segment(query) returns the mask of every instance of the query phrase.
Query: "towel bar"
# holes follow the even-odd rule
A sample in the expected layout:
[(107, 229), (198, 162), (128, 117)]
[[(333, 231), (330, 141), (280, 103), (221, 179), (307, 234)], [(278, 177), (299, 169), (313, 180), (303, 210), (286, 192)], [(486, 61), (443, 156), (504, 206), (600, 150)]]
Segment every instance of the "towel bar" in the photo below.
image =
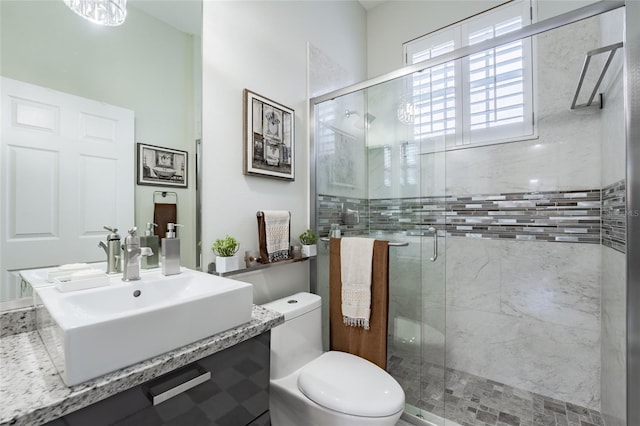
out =
[[(401, 247), (408, 246), (409, 243), (407, 242), (390, 242), (392, 241), (388, 242), (388, 245), (394, 247)], [(324, 242), (329, 242), (331, 238), (327, 237), (321, 237), (320, 240)]]
[[(592, 50), (587, 52), (581, 73), (579, 79), (577, 88), (570, 107), (571, 110), (583, 108), (591, 106), (606, 72), (610, 65), (617, 50), (623, 47), (623, 42), (619, 42), (607, 46)], [(589, 67), (592, 56), (608, 52), (608, 56), (587, 102), (583, 104), (577, 105), (576, 104)], [(601, 102), (599, 107), (603, 107)]]
[[(154, 191), (153, 196), (153, 200), (154, 204), (160, 203), (177, 204), (178, 200), (178, 195), (176, 192), (160, 191)], [(169, 203), (165, 200), (168, 196), (173, 197), (173, 199)], [(161, 199), (157, 198), (157, 196), (161, 196), (163, 198)]]

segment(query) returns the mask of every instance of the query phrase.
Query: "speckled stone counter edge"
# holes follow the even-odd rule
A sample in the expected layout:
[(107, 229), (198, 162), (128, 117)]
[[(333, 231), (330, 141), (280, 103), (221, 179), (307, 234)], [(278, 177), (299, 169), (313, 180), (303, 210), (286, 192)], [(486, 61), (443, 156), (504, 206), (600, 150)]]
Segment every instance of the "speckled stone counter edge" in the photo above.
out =
[(35, 311), (33, 307), (22, 308), (3, 312), (0, 312), (0, 338), (24, 332), (35, 331)]
[[(267, 331), (284, 322), (284, 316), (254, 304), (252, 314), (253, 320), (238, 327), (234, 328), (197, 342), (95, 379), (69, 388), (69, 394), (50, 404), (30, 407), (30, 409), (0, 415), (0, 426), (9, 425), (28, 425), (33, 426), (42, 424), (121, 392), (161, 375), (220, 351)], [(13, 401), (7, 400), (2, 402), (5, 407), (13, 407)]]

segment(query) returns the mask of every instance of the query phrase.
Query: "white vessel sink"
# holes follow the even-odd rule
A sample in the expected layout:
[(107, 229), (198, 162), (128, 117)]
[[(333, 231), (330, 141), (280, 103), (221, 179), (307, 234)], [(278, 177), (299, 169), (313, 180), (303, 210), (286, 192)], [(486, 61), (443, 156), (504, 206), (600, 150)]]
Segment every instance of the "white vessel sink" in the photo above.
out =
[(71, 386), (194, 342), (250, 321), (252, 309), (252, 285), (192, 270), (183, 269), (182, 274), (164, 277), (159, 271), (143, 273), (139, 281), (123, 282), (120, 275), (111, 277), (109, 286), (69, 292), (60, 292), (52, 286), (35, 288), (38, 330), (49, 353), (65, 384)]

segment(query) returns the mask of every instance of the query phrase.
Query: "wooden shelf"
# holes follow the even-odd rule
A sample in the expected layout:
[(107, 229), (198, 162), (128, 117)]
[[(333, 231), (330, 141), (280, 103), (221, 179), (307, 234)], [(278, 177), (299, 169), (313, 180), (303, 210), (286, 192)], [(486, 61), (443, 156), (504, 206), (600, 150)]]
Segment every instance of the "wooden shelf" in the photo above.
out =
[(272, 263), (264, 264), (260, 263), (254, 266), (237, 270), (227, 272), (223, 272), (209, 271), (209, 273), (215, 275), (223, 277), (227, 277), (239, 274), (246, 273), (269, 268), (300, 262), (306, 261), (310, 259), (313, 259), (317, 256), (311, 256), (309, 257), (303, 257), (299, 259), (289, 259), (276, 262)]

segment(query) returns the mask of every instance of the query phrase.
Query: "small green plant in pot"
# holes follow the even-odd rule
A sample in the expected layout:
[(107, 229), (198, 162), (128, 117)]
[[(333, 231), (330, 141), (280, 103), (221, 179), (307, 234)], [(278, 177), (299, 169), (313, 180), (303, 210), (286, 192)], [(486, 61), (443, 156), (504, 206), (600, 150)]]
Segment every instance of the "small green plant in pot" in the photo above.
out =
[(229, 272), (235, 270), (241, 269), (241, 260), (240, 256), (235, 256), (239, 249), (240, 245), (236, 238), (226, 235), (225, 238), (217, 238), (211, 248), (216, 257), (215, 263), (217, 272)]
[(316, 244), (318, 237), (316, 233), (312, 229), (308, 229), (299, 236), (300, 241), (302, 245), (302, 256), (309, 257), (317, 255), (317, 248)]

